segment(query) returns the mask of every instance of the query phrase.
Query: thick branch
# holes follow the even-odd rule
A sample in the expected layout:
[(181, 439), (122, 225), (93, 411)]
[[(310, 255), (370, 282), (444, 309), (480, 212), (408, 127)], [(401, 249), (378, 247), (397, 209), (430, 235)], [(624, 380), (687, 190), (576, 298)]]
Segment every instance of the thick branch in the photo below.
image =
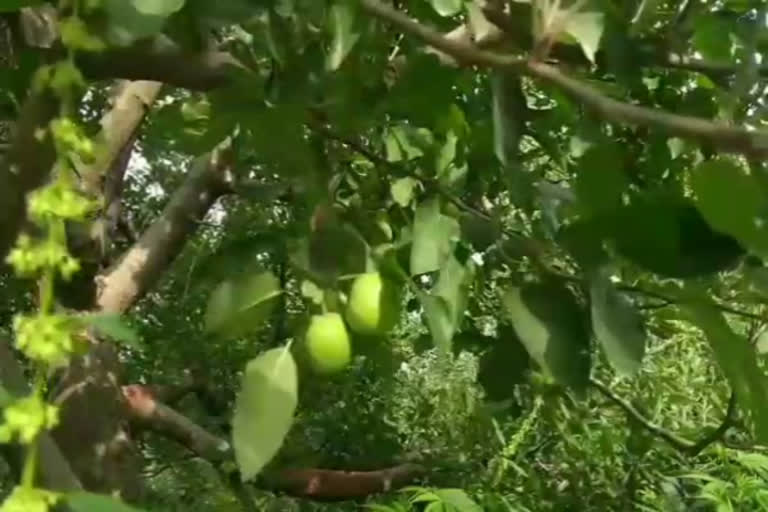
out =
[[(2, 210), (0, 217), (0, 261), (4, 259), (8, 251), (14, 243), (26, 220), (26, 194), (43, 184), (51, 171), (55, 156), (52, 144), (47, 129), (49, 123), (58, 113), (59, 103), (49, 92), (30, 93), (25, 101), (16, 124), (11, 147), (0, 163), (0, 203)], [(43, 134), (43, 138), (38, 138), (39, 133)]]
[(663, 440), (676, 449), (691, 456), (695, 456), (711, 444), (720, 440), (733, 423), (736, 402), (734, 392), (730, 395), (727, 408), (722, 421), (719, 426), (703, 436), (697, 441), (688, 440), (653, 423), (646, 418), (629, 403), (618, 396), (606, 385), (595, 379), (590, 379), (591, 385), (612, 402), (622, 409), (629, 417), (641, 425), (652, 434)]
[(112, 48), (100, 53), (82, 53), (77, 62), (90, 79), (107, 79), (118, 78), (132, 80), (149, 80), (194, 90), (209, 90), (226, 85), (231, 81), (232, 71), (244, 67), (227, 52), (210, 51), (202, 53), (194, 53), (185, 50), (165, 36), (159, 36), (149, 41), (145, 41), (126, 48)]
[[(425, 469), (418, 464), (402, 464), (394, 467), (372, 471), (341, 471), (312, 468), (279, 470), (266, 476), (263, 481), (272, 489), (278, 489), (293, 495), (319, 500), (341, 500), (361, 498), (380, 492), (385, 492), (407, 483)], [(130, 407), (135, 421), (141, 425), (176, 441), (199, 456), (215, 464), (232, 459), (232, 452), (228, 442), (210, 433), (186, 417), (154, 399), (148, 389), (140, 385), (123, 386), (123, 392)]]
[(112, 108), (101, 118), (101, 131), (98, 138), (101, 144), (98, 161), (84, 172), (89, 190), (95, 193), (100, 193), (102, 188), (100, 183), (110, 170), (122, 174), (125, 170), (118, 167), (118, 162), (127, 164), (127, 158), (120, 158), (130, 154), (130, 145), (138, 129), (160, 91), (162, 84), (158, 82), (147, 81), (121, 82), (112, 101)]
[(647, 126), (662, 130), (672, 135), (705, 141), (722, 151), (742, 153), (753, 158), (763, 158), (768, 156), (768, 134), (730, 126), (704, 119), (673, 114), (622, 102), (609, 98), (590, 86), (566, 76), (553, 66), (540, 62), (511, 57), (480, 49), (472, 45), (450, 40), (434, 30), (422, 25), (378, 0), (360, 0), (363, 7), (367, 12), (393, 24), (405, 33), (409, 34), (465, 63), (487, 67), (505, 68), (531, 75), (556, 85), (577, 100), (609, 121)]
[(97, 306), (101, 311), (122, 313), (131, 307), (162, 274), (178, 254), (190, 235), (197, 227), (197, 223), (219, 197), (230, 190), (227, 184), (231, 161), (229, 147), (222, 146), (196, 161), (187, 180), (173, 195), (159, 218), (155, 220), (134, 246), (127, 250), (117, 263), (100, 278), (100, 289), (97, 300)]

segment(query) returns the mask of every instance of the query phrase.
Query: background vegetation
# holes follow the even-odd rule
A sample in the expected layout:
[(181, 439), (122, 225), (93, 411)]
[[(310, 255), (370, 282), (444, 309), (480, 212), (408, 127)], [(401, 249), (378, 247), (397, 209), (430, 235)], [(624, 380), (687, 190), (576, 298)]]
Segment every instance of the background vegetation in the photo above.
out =
[[(59, 408), (59, 423), (34, 439), (37, 452), (3, 444), (3, 496), (14, 496), (30, 453), (39, 458), (36, 486), (61, 492), (73, 510), (318, 511), (607, 511), (768, 510), (766, 339), (768, 185), (764, 55), (768, 49), (765, 7), (758, 1), (376, 0), (110, 0), (64, 1), (0, 0), (0, 119), (0, 251), (7, 264), (0, 271), (0, 380), (6, 423), (38, 372), (13, 318), (45, 307), (45, 282), (19, 273), (19, 235), (46, 236), (28, 197), (73, 170), (72, 188), (99, 205), (88, 217), (66, 224), (67, 249), (80, 263), (79, 273), (55, 281), (56, 310), (88, 321), (87, 340), (65, 368), (45, 367), (45, 399)], [(314, 314), (346, 310), (351, 282), (364, 272), (377, 272), (400, 291), (397, 325), (376, 338), (350, 330), (353, 359), (343, 370), (328, 376), (315, 370), (303, 336)], [(65, 147), (54, 126), (63, 118), (77, 124), (75, 143)], [(86, 159), (81, 144), (96, 148)]]

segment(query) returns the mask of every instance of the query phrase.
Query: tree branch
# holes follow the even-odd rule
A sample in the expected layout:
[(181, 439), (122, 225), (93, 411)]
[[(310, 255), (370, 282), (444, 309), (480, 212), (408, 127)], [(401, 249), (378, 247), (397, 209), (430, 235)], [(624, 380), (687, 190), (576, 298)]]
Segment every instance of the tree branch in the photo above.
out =
[[(265, 476), (263, 480), (271, 489), (278, 489), (293, 495), (311, 499), (331, 501), (362, 498), (378, 492), (385, 492), (405, 484), (422, 472), (424, 468), (417, 464), (407, 463), (384, 469), (371, 471), (342, 471), (311, 468), (278, 470)], [(183, 415), (156, 400), (148, 389), (140, 385), (123, 386), (123, 392), (133, 414), (133, 418), (143, 426), (174, 440), (201, 457), (217, 465), (232, 458), (233, 454), (229, 443), (205, 430)]]
[(704, 141), (724, 152), (742, 153), (752, 158), (763, 158), (768, 156), (768, 135), (763, 131), (754, 131), (730, 126), (705, 119), (679, 115), (617, 101), (604, 95), (592, 87), (561, 73), (557, 68), (542, 62), (502, 55), (445, 38), (442, 34), (422, 25), (378, 0), (360, 0), (362, 6), (367, 12), (396, 26), (405, 33), (409, 34), (465, 63), (487, 67), (504, 68), (530, 75), (555, 85), (608, 121), (646, 126), (662, 130), (672, 135)]
[(228, 52), (210, 51), (202, 53), (195, 53), (185, 50), (166, 36), (160, 35), (148, 41), (144, 41), (125, 48), (112, 48), (100, 53), (80, 53), (77, 62), (87, 77), (98, 80), (118, 78), (132, 80), (150, 80), (188, 89), (204, 91), (224, 86), (231, 82), (233, 71), (246, 68)]
[(114, 266), (99, 277), (100, 287), (97, 299), (97, 306), (100, 311), (122, 313), (132, 306), (159, 278), (180, 251), (190, 234), (197, 226), (197, 221), (202, 218), (218, 198), (231, 190), (228, 184), (231, 161), (231, 148), (228, 141), (195, 162), (187, 180), (173, 195), (162, 213), (131, 248), (127, 250)]
[[(30, 93), (24, 103), (14, 130), (11, 146), (8, 152), (0, 162), (0, 200), (3, 210), (0, 220), (0, 261), (4, 259), (9, 250), (15, 242), (27, 218), (26, 203), (26, 196), (29, 192), (42, 185), (48, 177), (54, 162), (55, 155), (50, 136), (47, 130), (49, 122), (58, 114), (59, 101), (47, 90), (39, 93)], [(38, 138), (38, 132), (43, 133), (43, 138)]]
[(733, 424), (736, 402), (734, 392), (730, 395), (727, 408), (722, 421), (715, 429), (704, 435), (697, 441), (692, 441), (667, 430), (660, 426), (653, 423), (646, 418), (629, 403), (615, 394), (608, 386), (594, 378), (590, 378), (590, 384), (613, 403), (619, 407), (632, 419), (644, 427), (647, 431), (666, 442), (679, 451), (694, 457), (711, 444), (718, 441)]

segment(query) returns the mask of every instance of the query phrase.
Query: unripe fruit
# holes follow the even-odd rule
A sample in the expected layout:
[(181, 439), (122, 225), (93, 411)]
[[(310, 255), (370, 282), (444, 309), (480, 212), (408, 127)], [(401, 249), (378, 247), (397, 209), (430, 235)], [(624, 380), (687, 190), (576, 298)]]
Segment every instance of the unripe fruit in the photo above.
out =
[(372, 272), (358, 276), (353, 283), (350, 291), (346, 314), (346, 320), (353, 331), (362, 335), (381, 335), (390, 330), (398, 322), (400, 310), (399, 306), (400, 298), (395, 287), (387, 281), (383, 280), (378, 272)]
[(335, 373), (345, 368), (351, 360), (351, 349), (349, 336), (343, 320), (340, 314), (331, 312), (320, 315), (315, 315), (311, 318), (309, 326), (306, 332), (306, 346), (313, 367), (318, 373), (327, 374)]

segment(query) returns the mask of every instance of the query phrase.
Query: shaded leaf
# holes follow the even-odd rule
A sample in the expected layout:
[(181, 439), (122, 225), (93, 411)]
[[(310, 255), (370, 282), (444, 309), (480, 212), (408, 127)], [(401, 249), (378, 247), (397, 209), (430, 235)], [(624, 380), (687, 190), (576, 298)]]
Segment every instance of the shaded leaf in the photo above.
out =
[(704, 333), (708, 340), (719, 366), (727, 378), (736, 396), (739, 403), (750, 416), (757, 439), (762, 443), (768, 442), (768, 410), (765, 406), (765, 398), (768, 394), (768, 384), (764, 375), (757, 365), (755, 352), (748, 340), (733, 331), (720, 311), (710, 301), (703, 297), (699, 297), (682, 304), (683, 310)]
[(660, 195), (649, 195), (636, 198), (631, 203), (611, 212), (594, 217), (594, 225), (602, 229), (621, 255), (652, 272), (665, 276), (683, 278), (709, 274), (723, 270), (733, 265), (745, 253), (736, 240), (729, 236), (713, 231), (697, 210), (695, 206), (685, 199)]
[(590, 284), (590, 295), (592, 327), (597, 340), (601, 345), (611, 365), (619, 372), (626, 375), (633, 375), (639, 367), (645, 351), (646, 339), (646, 333), (643, 318), (629, 299), (615, 288), (608, 277), (603, 272), (598, 272), (592, 278)]
[(712, 14), (700, 15), (695, 21), (692, 41), (694, 48), (700, 52), (704, 58), (725, 61), (729, 60), (731, 54), (732, 42), (730, 38), (730, 27), (727, 21), (721, 19), (716, 15)]
[(136, 348), (140, 346), (141, 341), (139, 336), (136, 332), (119, 314), (105, 313), (94, 313), (80, 317), (84, 323), (93, 327), (97, 330), (100, 335), (108, 337), (114, 340)]
[(511, 288), (505, 293), (503, 300), (505, 311), (517, 334), (531, 356), (547, 374), (561, 384), (572, 388), (578, 392), (584, 392), (588, 383), (590, 368), (589, 335), (585, 327), (583, 313), (572, 293), (564, 286), (553, 283), (543, 283)]
[(297, 403), (298, 380), (296, 364), (290, 351), (286, 346), (269, 350), (247, 363), (236, 400), (232, 428), (233, 445), (235, 456), (243, 481), (249, 480), (256, 476), (274, 456), (281, 446), (292, 425)]
[(530, 358), (526, 349), (512, 327), (504, 323), (500, 328), (498, 338), (489, 349), (479, 358), (477, 380), (485, 392), (486, 397), (491, 400), (499, 401), (514, 397), (515, 385), (525, 382), (525, 371), (530, 367)]
[(141, 512), (141, 509), (130, 506), (110, 496), (103, 495), (86, 492), (76, 492), (65, 495), (67, 503), (73, 512)]
[(28, 7), (38, 5), (43, 3), (43, 0), (3, 0), (0, 4), (0, 12), (11, 12), (16, 11), (24, 7)]
[(259, 327), (270, 314), (276, 298), (282, 293), (278, 279), (270, 272), (262, 272), (222, 282), (213, 292), (209, 299), (205, 316), (205, 331), (225, 336), (234, 337), (241, 336)]
[(369, 267), (368, 248), (364, 239), (351, 227), (340, 223), (330, 222), (329, 224), (317, 230), (311, 234), (308, 247), (309, 255), (309, 269), (323, 279), (330, 281), (346, 275), (365, 273)]
[(355, 26), (357, 11), (357, 2), (342, 0), (334, 4), (330, 10), (329, 17), (333, 39), (332, 40), (326, 64), (329, 70), (335, 70), (339, 68), (346, 57), (357, 42), (360, 36), (360, 32), (356, 30)]
[(128, 45), (139, 39), (145, 38), (161, 32), (168, 16), (163, 15), (145, 14), (136, 9), (133, 2), (122, 0), (104, 0), (104, 7), (110, 19), (108, 34), (111, 41), (118, 45)]
[(622, 194), (630, 184), (624, 169), (623, 155), (618, 146), (612, 143), (608, 143), (590, 147), (581, 157), (578, 162), (576, 172), (575, 189), (581, 209), (585, 212), (590, 214), (617, 208), (621, 206)]
[(440, 210), (440, 204), (438, 198), (432, 198), (424, 201), (417, 207), (413, 227), (413, 241), (410, 259), (410, 269), (411, 275), (415, 275), (434, 271), (440, 268), (451, 253), (454, 244), (460, 233), (460, 228), (457, 220), (442, 214)]

